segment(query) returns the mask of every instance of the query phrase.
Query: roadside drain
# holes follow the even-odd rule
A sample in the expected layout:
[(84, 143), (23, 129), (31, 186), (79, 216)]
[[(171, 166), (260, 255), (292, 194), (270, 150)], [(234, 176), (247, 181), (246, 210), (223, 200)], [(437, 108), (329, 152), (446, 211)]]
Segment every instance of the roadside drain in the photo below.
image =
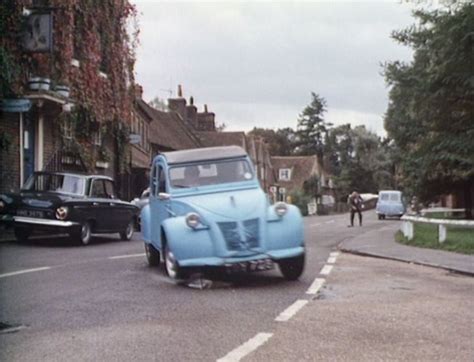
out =
[(2, 322), (0, 322), (0, 334), (14, 333), (26, 328), (28, 327), (26, 325), (18, 324), (13, 324)]

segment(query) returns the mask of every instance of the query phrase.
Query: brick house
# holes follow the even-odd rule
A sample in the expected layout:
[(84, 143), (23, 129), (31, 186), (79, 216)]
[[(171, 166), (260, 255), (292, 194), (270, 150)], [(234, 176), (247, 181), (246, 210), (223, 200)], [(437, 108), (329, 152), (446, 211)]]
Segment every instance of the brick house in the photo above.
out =
[(131, 54), (129, 37), (123, 25), (133, 7), (126, 1), (100, 2), (19, 0), (5, 6), (11, 15), (2, 26), (2, 46), (7, 55), (4, 65), (11, 69), (8, 81), (2, 84), (0, 124), (0, 192), (18, 190), (33, 172), (42, 170), (61, 171), (77, 171), (105, 174), (116, 178), (125, 171), (128, 161), (128, 146), (127, 133), (130, 128), (134, 95), (133, 74), (134, 59)]
[(321, 204), (330, 205), (334, 205), (335, 201), (334, 196), (334, 185), (331, 177), (323, 168), (318, 160), (317, 156), (272, 156), (271, 161), (273, 166), (275, 185), (278, 189), (279, 199), (284, 199), (286, 195), (291, 195), (292, 193), (304, 190), (305, 183), (310, 181), (314, 177), (318, 179), (319, 189), (321, 195), (321, 199), (316, 201)]

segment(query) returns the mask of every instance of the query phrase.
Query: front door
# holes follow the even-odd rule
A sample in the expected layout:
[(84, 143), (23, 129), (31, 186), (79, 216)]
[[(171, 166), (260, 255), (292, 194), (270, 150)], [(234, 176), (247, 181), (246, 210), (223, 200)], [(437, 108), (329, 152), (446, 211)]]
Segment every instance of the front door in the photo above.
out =
[(31, 113), (24, 113), (23, 136), (23, 165), (24, 183), (33, 173), (35, 169), (35, 148), (36, 130), (35, 119)]
[(156, 248), (162, 249), (161, 230), (161, 224), (168, 216), (168, 209), (170, 206), (170, 200), (160, 200), (159, 193), (167, 193), (166, 178), (163, 166), (160, 164), (156, 164), (153, 168), (151, 177), (150, 200), (151, 218), (150, 218), (152, 238), (151, 239)]

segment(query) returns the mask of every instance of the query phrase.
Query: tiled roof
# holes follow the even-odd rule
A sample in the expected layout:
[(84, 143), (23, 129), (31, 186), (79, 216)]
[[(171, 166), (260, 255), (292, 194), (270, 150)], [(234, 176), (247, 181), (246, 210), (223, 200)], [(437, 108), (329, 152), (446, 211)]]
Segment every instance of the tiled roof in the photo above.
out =
[[(302, 189), (304, 182), (314, 175), (320, 176), (321, 172), (321, 167), (320, 167), (316, 156), (272, 156), (271, 159), (272, 164), (275, 174), (275, 178), (278, 184), (290, 190)], [(287, 181), (279, 180), (279, 169), (291, 169), (291, 180)]]
[(246, 140), (244, 132), (226, 132), (206, 131), (197, 132), (203, 146), (208, 147), (227, 146), (234, 145), (239, 146), (246, 149)]
[(197, 148), (201, 147), (201, 143), (199, 139), (176, 112), (165, 112), (157, 110), (148, 105), (143, 109), (152, 116), (153, 120), (150, 125), (150, 142), (157, 145), (165, 149), (179, 150), (186, 149)]

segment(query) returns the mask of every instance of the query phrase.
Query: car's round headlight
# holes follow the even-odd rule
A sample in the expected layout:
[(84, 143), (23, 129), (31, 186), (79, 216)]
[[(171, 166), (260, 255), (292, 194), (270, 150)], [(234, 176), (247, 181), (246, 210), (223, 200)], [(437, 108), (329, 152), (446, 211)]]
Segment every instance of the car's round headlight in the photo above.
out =
[(200, 221), (200, 216), (196, 213), (191, 212), (186, 215), (186, 222), (187, 226), (194, 229), (195, 228), (199, 225)]
[(62, 206), (58, 208), (57, 207), (55, 215), (57, 219), (62, 220), (66, 219), (68, 214), (68, 207)]
[(4, 209), (5, 207), (6, 206), (4, 201), (0, 200), (0, 211)]
[(278, 216), (283, 216), (287, 213), (288, 209), (287, 205), (286, 204), (282, 202), (277, 202), (275, 206), (275, 211)]

